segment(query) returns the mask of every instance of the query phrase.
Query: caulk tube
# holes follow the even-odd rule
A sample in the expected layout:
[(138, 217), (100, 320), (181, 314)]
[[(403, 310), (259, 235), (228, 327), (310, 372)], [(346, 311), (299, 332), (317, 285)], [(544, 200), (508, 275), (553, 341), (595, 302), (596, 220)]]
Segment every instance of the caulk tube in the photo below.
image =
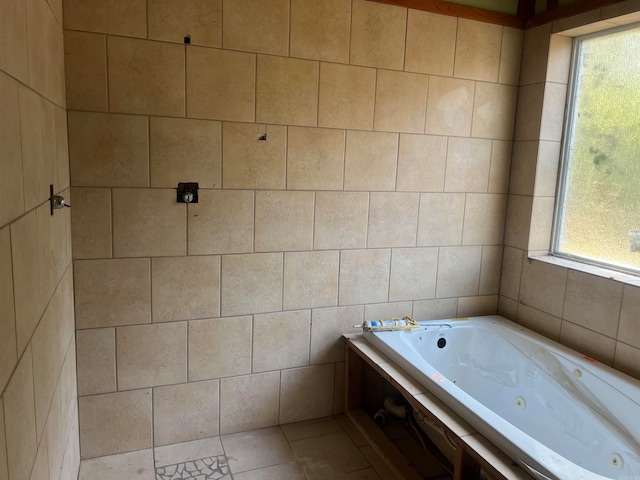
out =
[(354, 328), (361, 328), (366, 331), (369, 330), (385, 330), (407, 328), (415, 328), (414, 325), (404, 320), (366, 320), (363, 324), (359, 325), (354, 325)]

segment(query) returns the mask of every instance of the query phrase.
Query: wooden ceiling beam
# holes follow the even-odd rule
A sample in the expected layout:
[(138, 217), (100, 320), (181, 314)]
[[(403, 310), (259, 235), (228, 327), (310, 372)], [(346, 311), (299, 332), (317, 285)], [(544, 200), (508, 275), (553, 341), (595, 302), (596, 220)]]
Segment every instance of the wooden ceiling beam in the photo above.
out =
[(523, 27), (526, 26), (528, 20), (535, 15), (536, 4), (536, 0), (518, 0), (518, 10), (517, 14), (522, 23)]
[(582, 0), (577, 3), (562, 7), (558, 7), (558, 0), (546, 0), (545, 11), (539, 14), (535, 13), (536, 0), (518, 0), (518, 15), (512, 15), (448, 2), (440, 0), (368, 0), (376, 2), (447, 15), (490, 23), (522, 29), (546, 23), (555, 20), (586, 12), (610, 4), (618, 3), (624, 0)]
[(457, 4), (439, 0), (369, 0), (376, 2), (436, 13), (490, 23), (516, 28), (523, 29), (526, 23), (526, 18), (522, 18), (518, 16)]
[[(561, 7), (557, 6), (558, 1), (552, 0), (547, 0), (547, 11), (535, 15), (527, 20), (525, 27), (527, 28), (544, 24), (556, 20), (587, 12), (607, 5), (618, 3), (625, 0), (582, 0), (577, 3)], [(551, 7), (555, 4), (555, 8)]]

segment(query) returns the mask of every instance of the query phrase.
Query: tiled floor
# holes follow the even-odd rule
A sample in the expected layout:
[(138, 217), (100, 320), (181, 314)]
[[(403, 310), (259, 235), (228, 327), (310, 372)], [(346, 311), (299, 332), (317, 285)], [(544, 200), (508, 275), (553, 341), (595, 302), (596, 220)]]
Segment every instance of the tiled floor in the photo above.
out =
[(228, 435), (83, 461), (80, 470), (80, 480), (239, 480), (397, 480), (346, 416), (342, 415), (327, 418)]

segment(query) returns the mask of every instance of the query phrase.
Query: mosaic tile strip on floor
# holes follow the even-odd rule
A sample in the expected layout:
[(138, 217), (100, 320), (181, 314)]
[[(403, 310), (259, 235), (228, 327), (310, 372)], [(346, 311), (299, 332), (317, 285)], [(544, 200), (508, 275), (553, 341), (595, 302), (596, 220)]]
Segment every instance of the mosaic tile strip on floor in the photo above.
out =
[(156, 480), (230, 480), (232, 479), (226, 457), (222, 456), (215, 456), (156, 468)]

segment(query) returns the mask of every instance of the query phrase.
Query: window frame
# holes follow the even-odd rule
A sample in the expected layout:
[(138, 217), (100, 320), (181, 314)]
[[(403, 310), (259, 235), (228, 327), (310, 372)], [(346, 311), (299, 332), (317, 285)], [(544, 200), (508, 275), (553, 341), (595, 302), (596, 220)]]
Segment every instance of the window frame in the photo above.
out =
[(565, 117), (563, 122), (558, 175), (552, 225), (549, 255), (561, 259), (624, 274), (631, 275), (640, 279), (640, 268), (627, 268), (623, 266), (564, 252), (559, 251), (561, 236), (562, 208), (566, 197), (566, 188), (568, 171), (569, 137), (573, 125), (576, 94), (580, 59), (579, 50), (583, 41), (624, 31), (640, 28), (640, 22), (634, 22), (629, 24), (617, 26), (574, 37), (571, 52), (569, 75), (565, 105)]

